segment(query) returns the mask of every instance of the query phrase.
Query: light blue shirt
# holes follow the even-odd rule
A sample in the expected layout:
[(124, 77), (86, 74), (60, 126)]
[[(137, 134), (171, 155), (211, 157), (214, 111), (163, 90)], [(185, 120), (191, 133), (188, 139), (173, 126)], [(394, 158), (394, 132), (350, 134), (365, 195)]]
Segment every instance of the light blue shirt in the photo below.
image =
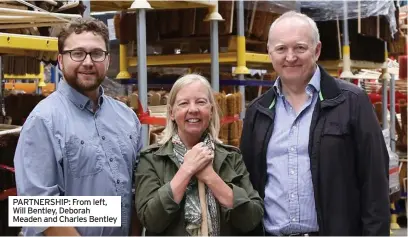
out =
[(294, 110), (281, 91), (281, 85), (279, 77), (275, 82), (274, 87), (278, 95), (276, 98), (274, 127), (272, 135), (267, 148), (267, 179), (264, 202), (265, 204), (265, 212), (264, 221), (266, 231), (272, 234), (277, 235), (312, 232), (318, 231), (318, 227), (310, 165), (310, 160), (308, 152), (309, 132), (312, 116), (320, 88), (320, 71), (318, 66), (313, 76), (306, 88), (306, 92), (309, 97), (307, 101), (303, 106), (298, 115)]
[[(95, 114), (93, 110), (93, 102), (75, 90), (63, 80), (59, 83), (58, 90), (39, 103), (28, 117), (22, 129), (16, 150), (14, 160), (17, 191), (19, 196), (121, 196), (121, 227), (76, 227), (81, 236), (101, 235), (110, 236), (114, 235), (119, 236), (128, 235), (130, 226), (132, 201), (133, 173), (138, 161), (138, 153), (142, 147), (141, 138), (141, 125), (135, 113), (123, 103), (105, 95), (101, 86), (100, 88), (99, 107)], [(24, 235), (41, 235), (47, 227), (28, 227), (23, 229)]]

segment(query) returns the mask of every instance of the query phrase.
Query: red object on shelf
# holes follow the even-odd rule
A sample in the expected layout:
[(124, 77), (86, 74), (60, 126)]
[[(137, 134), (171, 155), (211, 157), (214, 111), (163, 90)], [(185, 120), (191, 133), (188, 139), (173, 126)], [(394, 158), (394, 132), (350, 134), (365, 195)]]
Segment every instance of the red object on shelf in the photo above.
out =
[(395, 173), (399, 171), (399, 167), (395, 167), (391, 169), (389, 169), (389, 174), (391, 174)]
[(371, 103), (374, 103), (372, 104), (379, 102), (383, 101), (382, 100), (382, 96), (380, 94), (372, 92), (373, 93), (371, 93), (368, 95), (371, 101)]
[(0, 164), (0, 169), (3, 169), (9, 171), (13, 173), (15, 173), (15, 169), (12, 167), (7, 166), (2, 164)]
[[(147, 110), (145, 113), (140, 102), (140, 99), (138, 102), (138, 106), (137, 115), (141, 124), (157, 125), (166, 126), (166, 118), (162, 117), (156, 117), (150, 116), (149, 112)], [(239, 120), (239, 115), (235, 115), (233, 116), (227, 116), (222, 118), (221, 120), (221, 124), (225, 124), (232, 123)]]
[(239, 115), (236, 115), (232, 116), (226, 116), (221, 119), (221, 124), (227, 124), (232, 123), (239, 120)]
[(162, 117), (154, 117), (144, 114), (140, 116), (139, 115), (139, 119), (141, 123), (141, 124), (158, 125), (165, 126), (166, 124), (166, 118)]
[[(395, 109), (396, 113), (400, 113), (400, 107), (398, 103), (399, 100), (403, 100), (407, 101), (407, 95), (404, 94), (398, 91), (396, 91), (395, 94), (395, 101), (396, 99)], [(373, 92), (369, 94), (368, 95), (372, 104), (379, 103), (377, 102), (382, 102), (382, 94)], [(388, 104), (387, 105), (389, 111), (390, 109), (390, 94), (388, 90), (387, 97)], [(378, 90), (381, 91), (382, 89)]]
[[(397, 103), (398, 101), (398, 100), (402, 99), (407, 100), (407, 95), (405, 94), (400, 91), (396, 90), (395, 93), (395, 99)], [(370, 95), (373, 94), (377, 95), (381, 97), (382, 97), (382, 87), (383, 89), (382, 85), (376, 92), (371, 92)], [(387, 92), (387, 99), (390, 100), (390, 89), (388, 89)]]

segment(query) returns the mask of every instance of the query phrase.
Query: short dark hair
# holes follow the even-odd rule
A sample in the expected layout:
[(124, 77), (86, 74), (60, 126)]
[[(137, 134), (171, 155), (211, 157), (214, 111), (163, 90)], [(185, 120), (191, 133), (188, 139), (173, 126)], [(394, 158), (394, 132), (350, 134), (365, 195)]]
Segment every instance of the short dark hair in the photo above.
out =
[(104, 39), (106, 46), (107, 51), (109, 51), (109, 33), (108, 28), (105, 23), (97, 19), (93, 18), (76, 18), (66, 25), (59, 34), (58, 37), (58, 50), (61, 54), (64, 50), (64, 45), (67, 38), (73, 33), (79, 34), (85, 31), (86, 32), (92, 32), (99, 35)]

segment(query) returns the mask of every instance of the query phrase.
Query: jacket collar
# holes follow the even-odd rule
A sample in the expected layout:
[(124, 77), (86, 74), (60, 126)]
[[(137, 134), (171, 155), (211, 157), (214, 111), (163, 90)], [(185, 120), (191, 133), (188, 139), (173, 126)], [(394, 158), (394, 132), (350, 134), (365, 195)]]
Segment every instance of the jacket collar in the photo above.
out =
[[(214, 170), (218, 173), (220, 170), (221, 166), (226, 158), (228, 158), (226, 157), (232, 153), (221, 146), (223, 145), (221, 145), (216, 142), (215, 143), (215, 152), (216, 156), (214, 160)], [(162, 145), (158, 145), (159, 149), (155, 151), (155, 155), (163, 157), (169, 157), (179, 168), (179, 165), (177, 159), (174, 154), (173, 149), (173, 145), (171, 141), (169, 141)]]
[[(319, 99), (321, 103), (322, 108), (327, 107), (335, 106), (342, 102), (346, 98), (342, 94), (338, 84), (335, 78), (329, 75), (325, 69), (319, 65), (320, 72), (321, 76), (320, 85)], [(258, 109), (266, 111), (271, 109), (274, 107), (277, 94), (273, 87), (263, 95), (253, 102), (259, 104)]]

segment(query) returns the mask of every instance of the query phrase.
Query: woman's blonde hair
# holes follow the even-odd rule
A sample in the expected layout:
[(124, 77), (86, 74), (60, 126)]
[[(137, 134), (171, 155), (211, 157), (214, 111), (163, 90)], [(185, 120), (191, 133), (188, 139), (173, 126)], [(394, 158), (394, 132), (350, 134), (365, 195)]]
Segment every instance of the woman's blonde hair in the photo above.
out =
[(194, 82), (199, 81), (206, 89), (208, 93), (208, 97), (209, 101), (212, 106), (212, 114), (209, 123), (208, 131), (211, 136), (215, 141), (220, 142), (218, 138), (220, 127), (219, 108), (216, 101), (210, 84), (206, 78), (198, 74), (186, 74), (178, 79), (174, 84), (169, 94), (169, 97), (167, 102), (166, 121), (166, 126), (163, 132), (164, 132), (163, 138), (158, 143), (163, 144), (171, 139), (173, 135), (177, 133), (177, 126), (176, 122), (171, 119), (171, 112), (175, 103), (176, 97), (179, 91), (184, 87)]

